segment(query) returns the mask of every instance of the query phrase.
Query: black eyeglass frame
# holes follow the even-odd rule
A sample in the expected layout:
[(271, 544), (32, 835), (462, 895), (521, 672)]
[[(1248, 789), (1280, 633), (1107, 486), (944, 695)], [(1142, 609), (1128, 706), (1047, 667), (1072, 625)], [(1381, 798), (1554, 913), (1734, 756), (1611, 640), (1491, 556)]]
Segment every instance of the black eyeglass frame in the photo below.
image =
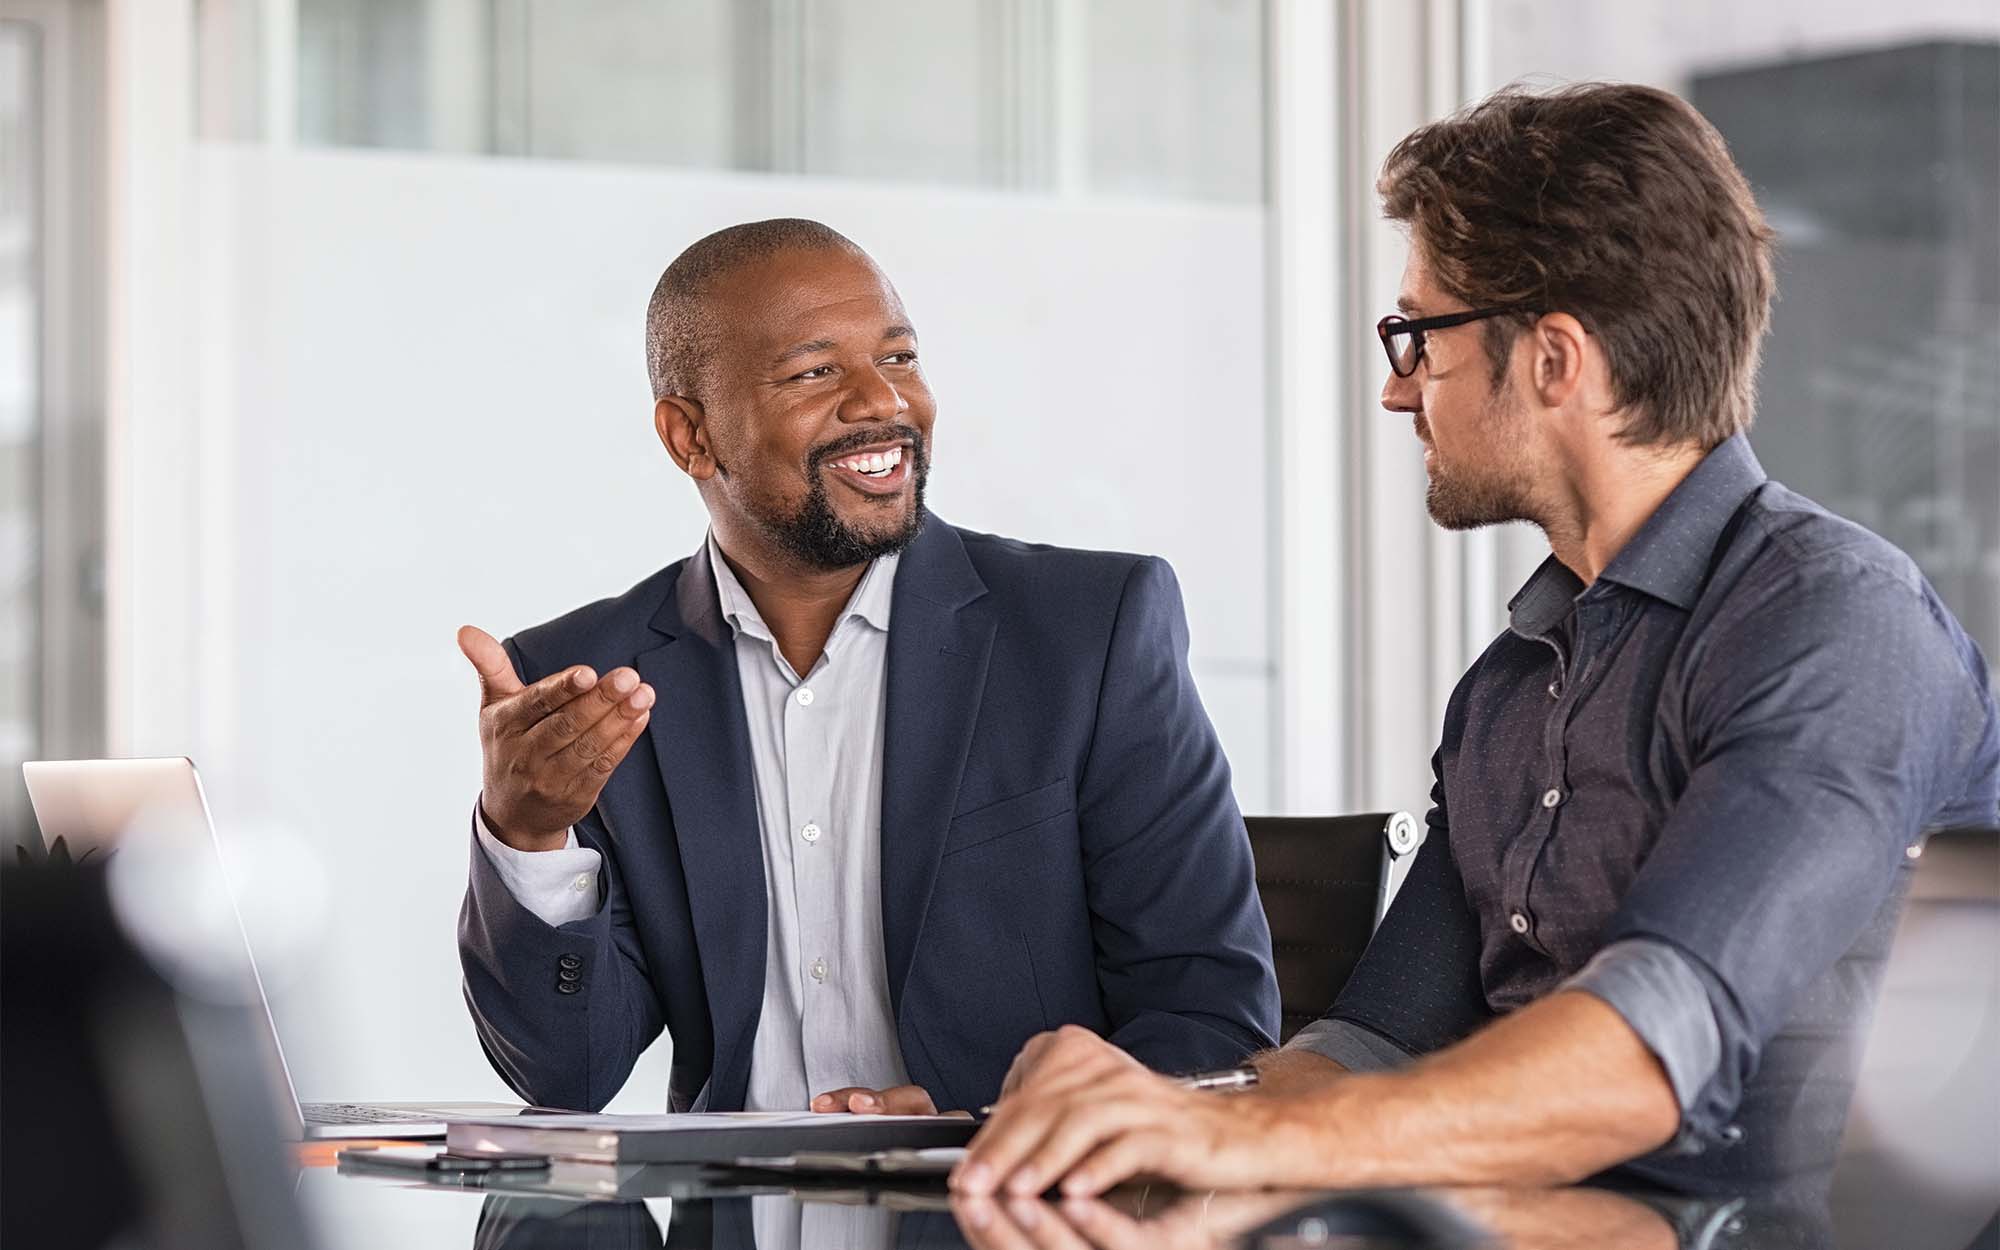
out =
[[(1407, 319), (1398, 314), (1391, 314), (1380, 319), (1375, 327), (1394, 375), (1405, 378), (1412, 376), (1424, 358), (1425, 336), (1429, 331), (1453, 327), (1506, 314), (1533, 314), (1539, 311), (1532, 306), (1523, 304), (1507, 304), (1412, 320)], [(1392, 339), (1405, 335), (1414, 336), (1408, 370), (1402, 368)]]

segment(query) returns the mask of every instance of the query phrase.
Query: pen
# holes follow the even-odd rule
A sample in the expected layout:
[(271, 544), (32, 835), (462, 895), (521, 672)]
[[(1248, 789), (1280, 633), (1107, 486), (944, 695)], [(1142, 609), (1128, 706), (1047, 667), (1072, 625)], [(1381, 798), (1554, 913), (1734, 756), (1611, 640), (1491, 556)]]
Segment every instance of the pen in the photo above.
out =
[[(1175, 1083), (1181, 1088), (1191, 1090), (1237, 1090), (1255, 1087), (1259, 1082), (1259, 1071), (1253, 1066), (1245, 1064), (1233, 1068), (1192, 1074), (1176, 1078)], [(978, 1117), (982, 1120), (991, 1115), (998, 1105), (994, 1104), (981, 1108)]]

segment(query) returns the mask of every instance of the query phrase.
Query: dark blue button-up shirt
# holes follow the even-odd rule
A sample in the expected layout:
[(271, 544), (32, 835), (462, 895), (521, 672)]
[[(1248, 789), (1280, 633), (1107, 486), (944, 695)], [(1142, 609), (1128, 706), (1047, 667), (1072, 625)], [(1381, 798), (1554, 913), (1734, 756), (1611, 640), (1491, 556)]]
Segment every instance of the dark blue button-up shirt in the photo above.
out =
[(1437, 1050), (1493, 1018), (1574, 982), (1607, 998), (1661, 1057), (1683, 1101), (1681, 1141), (1634, 1168), (1652, 1182), (1695, 1189), (1822, 1176), (1832, 1162), (1877, 981), (1869, 966), (1887, 947), (1910, 849), (1929, 826), (1994, 823), (2000, 810), (2000, 729), (1984, 659), (1904, 553), (1768, 479), (1741, 435), (1707, 455), (1590, 586), (1550, 559), (1512, 601), (1510, 626), (1473, 665), (1452, 694), (1437, 755), (1429, 838), (1371, 947), (1326, 1020), (1297, 1039), (1354, 1066)]

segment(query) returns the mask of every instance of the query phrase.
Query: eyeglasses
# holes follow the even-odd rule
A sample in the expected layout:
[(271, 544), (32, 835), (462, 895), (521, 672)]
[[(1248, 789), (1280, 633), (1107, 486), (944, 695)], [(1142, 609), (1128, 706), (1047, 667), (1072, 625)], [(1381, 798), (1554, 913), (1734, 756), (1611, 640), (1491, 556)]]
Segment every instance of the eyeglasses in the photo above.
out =
[[(1377, 323), (1376, 329), (1393, 372), (1399, 377), (1410, 377), (1424, 357), (1427, 333), (1501, 315), (1534, 312), (1528, 305), (1508, 304), (1414, 320), (1410, 320), (1396, 314), (1387, 315)], [(1399, 346), (1398, 338), (1405, 341)]]

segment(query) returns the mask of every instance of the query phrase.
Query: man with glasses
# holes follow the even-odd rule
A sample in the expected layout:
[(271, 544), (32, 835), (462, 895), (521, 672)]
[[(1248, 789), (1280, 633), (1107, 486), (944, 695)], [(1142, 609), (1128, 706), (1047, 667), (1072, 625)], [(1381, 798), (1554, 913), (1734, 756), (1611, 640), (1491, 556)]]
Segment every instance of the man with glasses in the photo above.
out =
[(1253, 1064), (1262, 1082), (1254, 1094), (1195, 1093), (1147, 1072), (1097, 1039), (1069, 1030), (1032, 1040), (953, 1183), (967, 1194), (1095, 1193), (1139, 1173), (1205, 1186), (1570, 1182), (1622, 1165), (1636, 1184), (1689, 1192), (1818, 1191), (1835, 1154), (1882, 954), (1926, 827), (1993, 822), (2000, 804), (2000, 735), (1984, 659), (1904, 553), (1766, 478), (1747, 441), (1758, 356), (1773, 293), (1772, 234), (1717, 133), (1679, 98), (1647, 87), (1589, 84), (1542, 96), (1511, 90), (1403, 140), (1377, 183), (1388, 214), (1411, 235), (1398, 312), (1377, 326), (1391, 366), (1382, 404), (1410, 417), (1425, 457), (1430, 515), (1451, 530), (1525, 519), (1544, 529), (1553, 553), (1510, 603), (1511, 620), (1454, 690), (1437, 753), (1429, 838), (1362, 963), (1325, 1017)]

